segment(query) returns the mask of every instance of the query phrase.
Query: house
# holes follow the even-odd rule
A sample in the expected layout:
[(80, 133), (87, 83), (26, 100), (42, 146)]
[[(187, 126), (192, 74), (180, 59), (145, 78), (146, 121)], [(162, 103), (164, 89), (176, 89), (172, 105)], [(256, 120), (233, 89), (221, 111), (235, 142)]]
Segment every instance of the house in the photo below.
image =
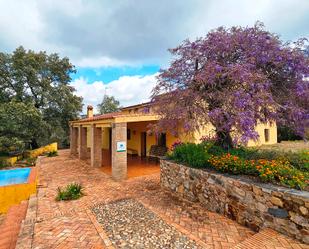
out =
[[(177, 141), (198, 143), (202, 136), (208, 135), (213, 132), (213, 126), (209, 125), (196, 132), (189, 133), (178, 131), (179, 134), (177, 138), (168, 132), (157, 136), (151, 133), (147, 132), (149, 125), (158, 121), (160, 117), (154, 112), (151, 103), (145, 103), (123, 108), (118, 112), (99, 115), (93, 115), (93, 107), (88, 105), (87, 112), (87, 117), (80, 120), (70, 121), (70, 128), (71, 134), (70, 149), (72, 155), (78, 155), (79, 159), (85, 159), (90, 158), (91, 166), (96, 167), (107, 166), (111, 167), (112, 177), (117, 180), (125, 179), (127, 176), (127, 167), (130, 166), (130, 158), (141, 158), (149, 156), (154, 145), (160, 148), (170, 148), (173, 143)], [(250, 141), (248, 146), (252, 146), (277, 143), (277, 129), (275, 124), (271, 125), (267, 124), (258, 124), (256, 129), (260, 136), (259, 141)]]

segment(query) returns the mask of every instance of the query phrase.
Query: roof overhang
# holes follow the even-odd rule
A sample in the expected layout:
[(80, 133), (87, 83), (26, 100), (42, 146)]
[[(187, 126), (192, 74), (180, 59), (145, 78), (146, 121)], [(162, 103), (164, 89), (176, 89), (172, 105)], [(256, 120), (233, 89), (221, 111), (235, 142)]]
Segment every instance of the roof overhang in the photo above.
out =
[(152, 121), (156, 121), (160, 119), (159, 115), (151, 114), (131, 114), (129, 115), (120, 115), (116, 117), (110, 119), (92, 120), (81, 120), (71, 121), (70, 124), (71, 126), (76, 127), (80, 126), (85, 127), (89, 127), (94, 124), (98, 127), (110, 127), (114, 123), (120, 123), (127, 122), (125, 123), (134, 122), (141, 122)]

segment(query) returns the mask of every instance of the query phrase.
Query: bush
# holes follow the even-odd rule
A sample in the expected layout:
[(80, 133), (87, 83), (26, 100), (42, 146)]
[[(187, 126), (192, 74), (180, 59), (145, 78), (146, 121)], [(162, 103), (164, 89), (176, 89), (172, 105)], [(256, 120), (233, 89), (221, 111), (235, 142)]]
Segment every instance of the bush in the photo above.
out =
[(221, 147), (214, 144), (206, 144), (206, 148), (208, 153), (211, 155), (221, 155), (227, 152)]
[(24, 144), (22, 141), (15, 137), (8, 137), (0, 136), (0, 150), (1, 155), (9, 155), (10, 152), (15, 151), (23, 151), (24, 149)]
[(47, 157), (53, 157), (58, 156), (58, 152), (56, 151), (52, 151), (47, 153)]
[(302, 171), (305, 172), (309, 173), (309, 151), (302, 151), (298, 153), (289, 153), (293, 155), (288, 156), (288, 160), (290, 161), (293, 166)]
[(207, 166), (210, 155), (207, 153), (203, 144), (185, 143), (186, 144), (181, 144), (175, 147), (174, 148), (172, 152), (169, 156), (170, 159), (174, 160), (179, 163), (183, 163), (192, 167), (199, 168)]
[(183, 143), (179, 140), (175, 141), (171, 146), (171, 151), (172, 151), (178, 146), (182, 145)]
[(302, 137), (301, 137), (294, 132), (291, 128), (284, 126), (279, 126), (277, 127), (278, 137), (278, 142), (285, 141), (291, 141), (298, 140), (302, 140)]
[(31, 166), (29, 167), (34, 166), (36, 165), (36, 162), (37, 158), (27, 158), (22, 161), (25, 162), (26, 166)]
[(0, 158), (0, 169), (3, 168), (9, 167), (12, 165), (10, 163), (6, 161), (6, 158)]
[(63, 191), (60, 187), (58, 187), (58, 191), (56, 199), (58, 201), (60, 201), (65, 200), (63, 201), (70, 200), (74, 200), (78, 199), (83, 196), (82, 187), (82, 185), (78, 183), (71, 183), (70, 185), (69, 183)]

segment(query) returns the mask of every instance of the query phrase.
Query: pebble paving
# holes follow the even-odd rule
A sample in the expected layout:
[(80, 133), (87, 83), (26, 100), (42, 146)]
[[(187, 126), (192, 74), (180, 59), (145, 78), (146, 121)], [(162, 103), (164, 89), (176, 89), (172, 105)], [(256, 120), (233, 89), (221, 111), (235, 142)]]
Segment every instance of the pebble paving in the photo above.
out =
[(93, 209), (93, 211), (96, 216), (98, 221), (103, 227), (114, 247), (121, 248), (152, 249), (161, 248), (168, 249), (166, 248), (186, 249), (201, 248), (192, 240), (168, 224), (154, 213), (148, 209), (144, 207), (144, 205), (133, 199), (122, 199), (106, 204), (102, 204), (96, 205)]

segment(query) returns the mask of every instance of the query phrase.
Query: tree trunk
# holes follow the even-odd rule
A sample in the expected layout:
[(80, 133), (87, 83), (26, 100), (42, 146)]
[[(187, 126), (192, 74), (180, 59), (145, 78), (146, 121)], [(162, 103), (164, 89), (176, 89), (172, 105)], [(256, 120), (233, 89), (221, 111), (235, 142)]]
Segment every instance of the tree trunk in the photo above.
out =
[(39, 146), (35, 138), (32, 138), (30, 143), (31, 149), (35, 149), (39, 147)]
[(233, 148), (233, 143), (232, 138), (229, 131), (218, 131), (216, 132), (217, 136), (217, 140), (216, 144), (222, 147), (223, 149), (228, 150), (232, 148)]

